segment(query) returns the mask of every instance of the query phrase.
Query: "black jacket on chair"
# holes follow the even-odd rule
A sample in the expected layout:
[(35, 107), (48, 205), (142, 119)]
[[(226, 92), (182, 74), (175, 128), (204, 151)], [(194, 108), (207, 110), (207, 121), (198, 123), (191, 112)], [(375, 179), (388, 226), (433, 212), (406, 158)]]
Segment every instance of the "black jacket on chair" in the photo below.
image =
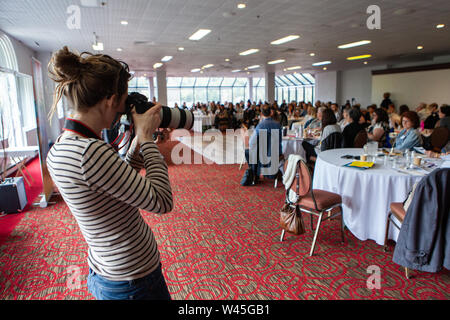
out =
[(320, 147), (321, 151), (325, 151), (327, 150), (341, 148), (343, 144), (343, 138), (342, 134), (338, 132), (334, 132), (327, 136), (322, 142)]
[(421, 180), (417, 186), (412, 200), (402, 224), (395, 248), (393, 257), (393, 261), (398, 264), (411, 269), (429, 272), (439, 272), (443, 267), (450, 269), (450, 168), (444, 168), (442, 169), (437, 169)]

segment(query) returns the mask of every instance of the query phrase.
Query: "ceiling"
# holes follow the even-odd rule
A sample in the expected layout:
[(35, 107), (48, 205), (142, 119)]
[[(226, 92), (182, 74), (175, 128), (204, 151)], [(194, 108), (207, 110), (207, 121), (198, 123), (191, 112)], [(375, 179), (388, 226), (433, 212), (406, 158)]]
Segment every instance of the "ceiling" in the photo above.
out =
[[(201, 76), (189, 70), (213, 63), (214, 67), (205, 70), (203, 76), (247, 76), (246, 72), (231, 74), (232, 70), (258, 64), (261, 68), (250, 70), (253, 75), (262, 75), (269, 60), (286, 59), (284, 63), (271, 66), (277, 75), (284, 74), (283, 68), (300, 65), (302, 69), (295, 71), (313, 73), (321, 72), (323, 67), (312, 67), (313, 62), (332, 60), (327, 70), (344, 70), (363, 67), (363, 61), (347, 61), (346, 57), (364, 54), (372, 54), (372, 58), (368, 59), (368, 66), (381, 65), (431, 59), (435, 56), (450, 54), (450, 0), (379, 0), (375, 2), (381, 9), (381, 30), (369, 30), (365, 24), (370, 15), (366, 13), (368, 5), (375, 4), (373, 0), (165, 0), (104, 0), (105, 4), (95, 8), (83, 7), (79, 0), (0, 0), (0, 29), (37, 51), (54, 51), (66, 45), (79, 51), (92, 51), (93, 33), (97, 34), (99, 42), (103, 42), (105, 47), (103, 52), (125, 61), (137, 72), (154, 73), (153, 65), (167, 55), (173, 56), (172, 60), (164, 64), (168, 76)], [(69, 17), (67, 10), (70, 5), (78, 5), (81, 9), (81, 29), (71, 30), (65, 25)], [(371, 44), (344, 50), (338, 49), (338, 45), (360, 40), (372, 40)], [(187, 40), (199, 28), (212, 29), (211, 33), (199, 41)], [(299, 39), (277, 46), (271, 45), (270, 42), (291, 34), (300, 35)], [(241, 57), (238, 53), (252, 48), (260, 49), (258, 53)], [(237, 9), (237, 3), (246, 3), (246, 9)], [(436, 24), (446, 24), (445, 28), (437, 29)], [(129, 21), (127, 26), (121, 25), (120, 20)], [(422, 45), (425, 49), (417, 50), (417, 45)], [(185, 47), (183, 52), (178, 51), (177, 47)], [(121, 53), (116, 48), (123, 48)]]

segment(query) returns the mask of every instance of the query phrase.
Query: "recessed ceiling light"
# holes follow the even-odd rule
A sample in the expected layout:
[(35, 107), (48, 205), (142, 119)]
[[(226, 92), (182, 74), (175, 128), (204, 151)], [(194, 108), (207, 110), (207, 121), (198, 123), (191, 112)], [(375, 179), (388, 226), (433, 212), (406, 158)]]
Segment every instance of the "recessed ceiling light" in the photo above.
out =
[(243, 52), (242, 52), (238, 54), (244, 56), (249, 55), (260, 51), (259, 50), (259, 49), (251, 49), (247, 50)]
[(147, 74), (144, 74), (144, 77), (147, 77)]
[(283, 59), (278, 59), (280, 60), (276, 60), (268, 62), (268, 64), (274, 65), (272, 64), (277, 64), (285, 62), (285, 60)]
[(121, 23), (123, 25), (128, 25), (128, 21), (122, 20)]
[(189, 37), (189, 41), (190, 40), (196, 41), (201, 39), (205, 36), (211, 32), (211, 30), (207, 29), (199, 29), (199, 30), (194, 33), (194, 34)]
[(161, 59), (162, 62), (166, 62), (170, 61), (173, 57), (171, 56), (166, 56)]
[(231, 60), (227, 58), (226, 57), (225, 61), (228, 62)]
[(435, 27), (439, 29), (441, 28), (444, 28), (445, 26), (445, 24), (439, 24)]
[(93, 44), (93, 46), (92, 44), (93, 50), (98, 51), (103, 51), (104, 49), (103, 43), (99, 42), (97, 44)]
[(424, 47), (420, 45), (418, 46), (417, 47), (418, 50), (422, 50), (423, 48)]
[(351, 61), (353, 60), (357, 60), (370, 58), (373, 55), (367, 54), (365, 55), (361, 55), (357, 56), (349, 57), (346, 59)]
[(184, 47), (180, 47), (179, 46), (178, 51), (184, 51)]
[(281, 44), (298, 39), (301, 36), (297, 35), (290, 35), (288, 36), (271, 42), (272, 45), (277, 45)]
[(214, 66), (214, 64), (208, 64), (204, 66), (201, 68), (204, 69), (210, 68)]
[(290, 70), (288, 71), (292, 70), (301, 69), (301, 66), (295, 66), (287, 68), (286, 67), (285, 71)]
[(242, 9), (246, 8), (246, 4), (242, 3), (238, 4), (237, 7), (238, 9)]
[(250, 70), (251, 69), (255, 69), (260, 67), (260, 65), (253, 65), (246, 68)]
[(235, 72), (239, 72), (242, 70), (238, 69), (237, 70), (233, 70), (230, 72), (237, 73)]
[(247, 74), (250, 74), (250, 72), (247, 72)]
[(367, 65), (369, 63), (366, 61), (364, 61), (364, 64)]
[(315, 56), (315, 53), (310, 53), (310, 56)]
[(323, 70), (327, 70), (327, 67), (323, 67)]
[(356, 42), (355, 42), (342, 45), (338, 46), (339, 49), (345, 49), (364, 45), (369, 44), (372, 42), (369, 40), (364, 40)]
[(124, 50), (121, 48), (117, 48), (118, 49), (116, 50), (120, 52)]
[(153, 66), (153, 68), (157, 69), (158, 68), (162, 66), (164, 64), (162, 63), (155, 63)]
[(193, 72), (193, 73), (201, 71), (201, 69), (199, 68), (195, 68), (197, 69), (192, 69), (191, 72)]
[(202, 74), (205, 72), (201, 71), (199, 72)]
[(320, 66), (324, 65), (331, 64), (331, 61), (325, 61), (321, 62), (313, 63), (312, 66)]

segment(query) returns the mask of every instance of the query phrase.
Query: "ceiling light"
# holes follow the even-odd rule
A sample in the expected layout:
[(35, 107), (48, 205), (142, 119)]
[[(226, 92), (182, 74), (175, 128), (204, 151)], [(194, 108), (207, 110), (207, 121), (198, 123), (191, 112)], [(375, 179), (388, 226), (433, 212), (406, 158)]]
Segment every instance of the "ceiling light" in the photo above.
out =
[(97, 43), (92, 45), (93, 49), (93, 50), (98, 51), (103, 51), (104, 49), (103, 43), (99, 42)]
[(445, 24), (439, 24), (435, 27), (439, 29), (441, 28), (444, 28), (445, 26)]
[(194, 33), (194, 34), (189, 37), (189, 41), (190, 40), (196, 41), (201, 39), (205, 36), (211, 32), (211, 30), (207, 29), (199, 29), (199, 30)]
[(331, 61), (325, 61), (321, 62), (313, 63), (312, 66), (319, 66), (324, 65), (331, 64)]
[(367, 65), (369, 63), (366, 61), (364, 61), (364, 64)]
[(237, 70), (233, 70), (230, 72), (237, 73), (235, 72), (239, 72), (242, 70), (238, 69)]
[(193, 72), (193, 73), (201, 71), (201, 69), (199, 68), (195, 68), (197, 69), (192, 69), (191, 72)]
[(171, 56), (166, 56), (161, 59), (162, 62), (166, 62), (170, 61), (173, 57)]
[(297, 35), (290, 35), (288, 36), (271, 42), (272, 45), (277, 45), (281, 44), (298, 39), (301, 36)]
[(277, 64), (285, 62), (285, 60), (283, 59), (278, 59), (280, 60), (276, 60), (268, 62), (268, 64), (272, 64), (270, 65), (274, 64)]
[(238, 9), (242, 9), (246, 8), (246, 4), (242, 3), (238, 4), (237, 7)]
[(372, 57), (372, 55), (368, 54), (364, 55), (362, 55), (350, 57), (349, 57), (346, 59), (351, 61), (354, 60), (366, 59)]
[(162, 66), (164, 64), (162, 63), (155, 63), (153, 66), (154, 69), (156, 69)]
[(250, 74), (250, 72), (247, 72), (247, 74)]
[(244, 56), (249, 55), (260, 51), (259, 50), (259, 49), (251, 49), (247, 50), (243, 52), (242, 52), (238, 54)]
[(128, 25), (128, 21), (123, 20), (122, 22), (121, 20), (121, 24), (124, 25)]
[(260, 67), (260, 65), (254, 65), (247, 67), (247, 69), (255, 69)]
[(285, 71), (290, 70), (288, 71), (292, 70), (301, 69), (301, 66), (295, 66), (287, 68), (286, 67)]
[(213, 64), (208, 64), (204, 66), (201, 68), (204, 69), (210, 68), (214, 66)]
[(229, 62), (231, 60), (227, 58), (227, 59), (224, 60), (227, 62)]
[(184, 51), (184, 47), (180, 47), (179, 46), (178, 51)]
[(101, 1), (97, 0), (80, 0), (81, 4), (81, 6), (86, 7), (100, 7), (100, 3), (99, 2)]
[(144, 77), (147, 77), (147, 74), (144, 74)]
[(417, 47), (418, 50), (422, 50), (423, 48), (424, 47), (420, 45), (418, 46)]
[(315, 53), (310, 53), (310, 56), (315, 56)]
[(205, 72), (201, 71), (199, 72), (202, 74)]
[(124, 50), (121, 48), (117, 48), (117, 51), (122, 52)]
[(345, 49), (364, 45), (369, 44), (372, 42), (369, 40), (363, 40), (361, 41), (355, 42), (338, 46), (339, 49)]
[(327, 70), (327, 67), (324, 67), (323, 70)]

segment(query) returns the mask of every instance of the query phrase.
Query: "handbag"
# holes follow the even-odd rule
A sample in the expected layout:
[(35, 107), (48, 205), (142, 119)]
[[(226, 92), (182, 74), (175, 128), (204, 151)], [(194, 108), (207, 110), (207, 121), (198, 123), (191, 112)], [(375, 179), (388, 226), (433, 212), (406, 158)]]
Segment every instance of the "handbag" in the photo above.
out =
[(281, 228), (288, 232), (296, 235), (300, 235), (305, 233), (305, 229), (303, 219), (300, 211), (298, 205), (292, 206), (288, 203), (285, 203), (282, 208), (280, 212), (280, 222)]

